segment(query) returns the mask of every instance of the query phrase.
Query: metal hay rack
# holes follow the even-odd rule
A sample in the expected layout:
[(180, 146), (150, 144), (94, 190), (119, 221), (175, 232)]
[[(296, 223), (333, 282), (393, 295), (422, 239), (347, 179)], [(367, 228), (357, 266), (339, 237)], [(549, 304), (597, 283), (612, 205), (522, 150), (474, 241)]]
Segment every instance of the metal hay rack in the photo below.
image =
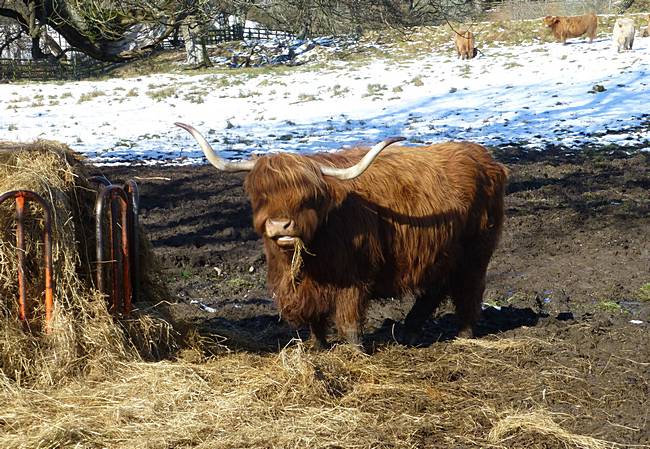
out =
[[(95, 233), (96, 241), (95, 254), (96, 258), (95, 287), (107, 295), (109, 302), (109, 310), (116, 315), (128, 316), (137, 300), (140, 288), (139, 267), (139, 240), (138, 236), (139, 190), (135, 181), (129, 180), (121, 186), (112, 184), (107, 178), (97, 176), (87, 179), (99, 185), (95, 205)], [(38, 193), (28, 190), (14, 190), (0, 194), (0, 204), (14, 198), (16, 207), (15, 223), (18, 299), (18, 318), (29, 328), (28, 322), (32, 319), (33, 308), (27, 296), (25, 229), (25, 217), (29, 211), (28, 202), (34, 202), (43, 208), (43, 231), (42, 235), (43, 251), (45, 330), (50, 330), (55, 301), (54, 290), (55, 285), (52, 254), (53, 239), (52, 228), (52, 207)], [(106, 287), (107, 277), (111, 280), (109, 291)], [(108, 247), (108, 260), (105, 252)], [(105, 276), (109, 268), (110, 274)]]

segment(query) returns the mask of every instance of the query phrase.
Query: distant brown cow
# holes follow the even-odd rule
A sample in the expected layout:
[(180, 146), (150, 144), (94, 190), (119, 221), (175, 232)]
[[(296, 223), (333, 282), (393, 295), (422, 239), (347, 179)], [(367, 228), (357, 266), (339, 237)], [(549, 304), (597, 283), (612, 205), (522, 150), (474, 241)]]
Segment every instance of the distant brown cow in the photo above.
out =
[(362, 324), (370, 299), (415, 295), (416, 301), (405, 321), (404, 337), (410, 342), (418, 334), (422, 324), (447, 295), (453, 299), (461, 327), (461, 335), (470, 336), (481, 309), (487, 266), (498, 240), (503, 221), (506, 169), (492, 158), (483, 146), (467, 142), (442, 143), (425, 147), (387, 147), (399, 139), (388, 139), (370, 149), (358, 148), (338, 152), (304, 155), (285, 153), (264, 155), (251, 160), (234, 162), (222, 159), (197, 130), (188, 125), (176, 123), (194, 136), (209, 161), (221, 171), (248, 171), (244, 184), (252, 206), (254, 229), (262, 236), (267, 263), (269, 288), (282, 317), (294, 325), (309, 325), (316, 346), (327, 346), (327, 328), (332, 322), (341, 336), (360, 348)]
[(567, 38), (571, 38), (578, 37), (584, 34), (588, 36), (590, 42), (592, 42), (595, 36), (597, 27), (598, 19), (594, 13), (580, 16), (546, 16), (543, 20), (543, 24), (551, 29), (556, 39), (564, 44)]
[(458, 57), (462, 59), (471, 59), (476, 56), (475, 41), (473, 33), (470, 31), (458, 31), (455, 35), (455, 44), (457, 52)]
[(644, 29), (642, 33), (642, 37), (646, 37), (650, 36), (650, 15), (648, 15), (647, 20), (648, 20), (648, 24), (645, 29)]

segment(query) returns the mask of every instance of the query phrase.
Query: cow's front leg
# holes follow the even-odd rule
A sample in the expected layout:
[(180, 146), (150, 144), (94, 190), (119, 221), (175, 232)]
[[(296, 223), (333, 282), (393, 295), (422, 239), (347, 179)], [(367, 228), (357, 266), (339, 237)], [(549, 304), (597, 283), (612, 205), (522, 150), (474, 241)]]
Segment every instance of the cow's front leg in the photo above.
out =
[(320, 317), (315, 319), (310, 322), (310, 344), (312, 348), (317, 350), (328, 349), (331, 347), (327, 340), (327, 319), (324, 317)]
[(340, 336), (344, 338), (351, 345), (355, 348), (363, 352), (364, 350), (362, 339), (362, 329), (363, 315), (366, 299), (357, 288), (349, 288), (339, 291), (335, 300), (336, 307), (334, 317), (334, 323)]

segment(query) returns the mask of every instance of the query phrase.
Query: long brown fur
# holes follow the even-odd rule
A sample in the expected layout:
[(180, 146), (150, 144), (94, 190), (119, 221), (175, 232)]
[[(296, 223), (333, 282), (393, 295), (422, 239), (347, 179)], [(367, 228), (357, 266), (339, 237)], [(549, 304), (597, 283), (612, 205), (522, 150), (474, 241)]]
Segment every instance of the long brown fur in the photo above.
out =
[[(326, 324), (333, 322), (341, 335), (353, 343), (358, 343), (368, 301), (377, 297), (398, 297), (411, 293), (422, 298), (406, 320), (414, 333), (444, 296), (449, 294), (455, 302), (463, 330), (469, 333), (479, 314), (488, 262), (496, 246), (502, 225), (506, 169), (492, 159), (484, 147), (470, 142), (437, 144), (427, 147), (391, 147), (385, 150), (362, 175), (353, 180), (343, 181), (321, 175), (318, 164), (346, 167), (355, 164), (368, 150), (362, 149), (311, 155), (279, 154), (261, 157), (245, 180), (245, 188), (252, 204), (255, 230), (263, 237), (268, 269), (268, 283), (282, 317), (294, 325), (309, 324), (318, 343), (325, 343)], [(302, 252), (303, 266), (297, 277), (291, 274), (292, 251), (284, 251), (264, 233), (266, 219), (278, 217), (293, 219), (307, 250)]]
[(458, 57), (462, 59), (472, 59), (476, 55), (475, 46), (475, 41), (473, 33), (470, 31), (458, 31), (455, 35), (455, 45), (457, 52)]
[(546, 16), (543, 20), (543, 24), (551, 29), (552, 33), (559, 42), (566, 43), (566, 39), (578, 37), (584, 34), (588, 36), (590, 42), (592, 42), (596, 34), (598, 19), (595, 14), (587, 14), (579, 16)]

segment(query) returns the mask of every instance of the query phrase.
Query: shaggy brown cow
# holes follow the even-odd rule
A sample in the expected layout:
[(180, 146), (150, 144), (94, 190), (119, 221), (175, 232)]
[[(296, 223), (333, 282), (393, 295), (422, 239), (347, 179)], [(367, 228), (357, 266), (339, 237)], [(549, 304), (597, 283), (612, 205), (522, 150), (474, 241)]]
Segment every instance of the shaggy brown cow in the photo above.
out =
[(462, 59), (471, 59), (476, 56), (475, 41), (473, 33), (470, 31), (458, 31), (455, 35), (455, 44), (457, 52), (458, 57)]
[(567, 38), (571, 38), (578, 37), (585, 34), (589, 37), (589, 42), (592, 42), (595, 36), (597, 27), (598, 20), (596, 14), (589, 14), (580, 16), (546, 16), (543, 20), (543, 24), (551, 29), (556, 39), (564, 44)]
[(193, 135), (212, 164), (223, 171), (249, 171), (244, 184), (252, 206), (254, 228), (263, 238), (268, 271), (268, 285), (282, 317), (294, 325), (309, 324), (315, 346), (327, 346), (327, 327), (331, 322), (349, 343), (361, 346), (361, 329), (369, 299), (381, 297), (399, 297), (409, 293), (416, 295), (416, 302), (406, 318), (404, 337), (412, 343), (423, 323), (446, 296), (452, 297), (461, 326), (460, 335), (469, 337), (480, 312), (488, 263), (497, 243), (502, 226), (506, 169), (492, 159), (484, 147), (467, 142), (437, 144), (426, 147), (392, 147), (380, 152), (398, 139), (387, 139), (369, 150), (360, 148), (333, 153), (302, 155), (282, 153), (262, 156), (248, 161), (231, 162), (220, 158), (198, 131), (188, 125), (176, 123)]
[(648, 20), (648, 24), (642, 33), (642, 37), (646, 37), (650, 36), (650, 15), (648, 15), (647, 20)]

